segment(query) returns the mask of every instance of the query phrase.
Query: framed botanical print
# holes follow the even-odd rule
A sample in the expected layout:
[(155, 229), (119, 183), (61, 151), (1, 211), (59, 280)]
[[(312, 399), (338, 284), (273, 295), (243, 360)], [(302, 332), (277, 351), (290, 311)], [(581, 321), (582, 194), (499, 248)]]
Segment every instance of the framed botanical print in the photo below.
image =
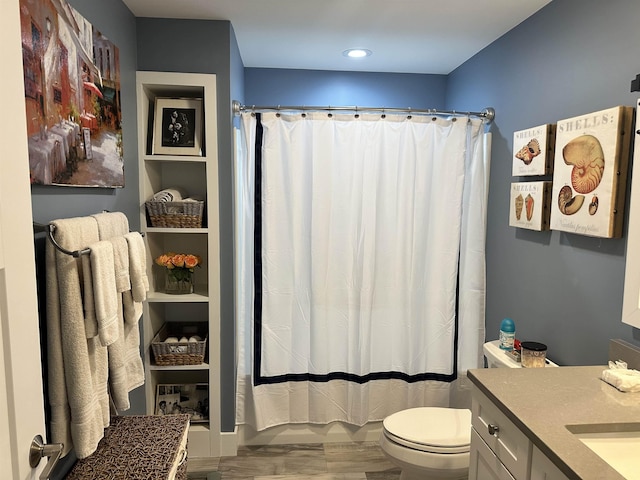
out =
[(202, 134), (203, 128), (202, 99), (196, 98), (156, 98), (155, 103), (154, 123), (153, 154), (202, 156)]

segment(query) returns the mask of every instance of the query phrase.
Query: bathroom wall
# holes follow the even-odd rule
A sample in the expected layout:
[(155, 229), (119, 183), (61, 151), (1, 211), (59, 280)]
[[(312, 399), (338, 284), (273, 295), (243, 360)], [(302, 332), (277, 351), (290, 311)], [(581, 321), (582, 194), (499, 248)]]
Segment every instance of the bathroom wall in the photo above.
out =
[(152, 18), (137, 18), (138, 70), (201, 73), (216, 74), (218, 111), (218, 161), (220, 218), (221, 322), (220, 361), (222, 366), (221, 387), (222, 431), (233, 431), (235, 426), (235, 377), (234, 372), (235, 360), (233, 288), (233, 203), (232, 123), (231, 92), (238, 93), (243, 89), (244, 84), (241, 60), (231, 25), (228, 21), (158, 19)]
[(502, 317), (512, 317), (516, 324), (516, 336), (521, 339), (541, 341), (549, 346), (549, 356), (563, 365), (600, 364), (607, 361), (609, 338), (621, 338), (636, 344), (640, 344), (640, 331), (621, 323), (621, 314), (625, 261), (626, 229), (622, 239), (601, 239), (560, 232), (537, 232), (508, 227), (510, 183), (519, 179), (511, 176), (512, 132), (619, 105), (634, 106), (640, 92), (630, 93), (630, 83), (640, 71), (640, 61), (638, 56), (640, 3), (634, 0), (555, 0), (535, 15), (495, 42), (450, 74), (447, 84), (447, 107), (454, 109), (479, 109), (493, 105), (497, 113), (494, 124), (487, 239), (487, 299), (486, 316), (487, 338), (496, 339)]
[[(119, 48), (120, 60), (125, 187), (116, 189), (79, 187), (61, 187), (33, 185), (31, 197), (34, 221), (45, 224), (55, 219), (95, 214), (104, 211), (121, 211), (127, 215), (132, 230), (139, 229), (137, 145), (135, 85), (136, 55), (136, 33), (135, 18), (120, 0), (107, 0), (99, 2), (88, 0), (69, 0), (69, 4), (75, 8)], [(36, 235), (35, 241), (39, 298), (39, 311), (45, 313), (44, 264), (44, 251), (45, 239), (43, 235)], [(144, 388), (138, 388), (130, 394), (131, 408), (125, 414), (142, 414), (145, 410)], [(41, 320), (41, 331), (44, 332), (44, 314)]]
[[(556, 0), (448, 75), (388, 74), (243, 68), (233, 30), (229, 22), (150, 19), (135, 19), (120, 0), (68, 0), (76, 8), (120, 48), (126, 187), (118, 190), (34, 186), (32, 192), (34, 220), (44, 223), (56, 218), (90, 214), (104, 209), (125, 212), (134, 228), (139, 228), (137, 149), (135, 118), (135, 70), (154, 70), (218, 74), (222, 296), (221, 355), (222, 431), (234, 431), (234, 324), (233, 313), (232, 160), (231, 99), (250, 105), (347, 105), (478, 110), (492, 105), (498, 115), (493, 126), (493, 156), (489, 203), (487, 251), (487, 338), (495, 338), (500, 320), (509, 315), (516, 321), (518, 338), (547, 342), (552, 358), (561, 364), (589, 364), (605, 362), (609, 338), (621, 338), (639, 344), (640, 332), (620, 323), (626, 238), (607, 240), (555, 232), (532, 232), (507, 226), (513, 131), (621, 104), (634, 106), (638, 93), (629, 93), (629, 83), (640, 70), (635, 49), (640, 39), (634, 20), (640, 18), (640, 4), (634, 0)], [(144, 411), (142, 392), (135, 391), (132, 412)]]
[(103, 210), (120, 211), (126, 214), (133, 229), (139, 229), (137, 143), (135, 84), (135, 75), (137, 60), (135, 18), (124, 4), (119, 0), (107, 0), (99, 2), (88, 0), (68, 0), (69, 4), (75, 8), (89, 21), (119, 48), (120, 58), (121, 86), (125, 187), (121, 189), (41, 186), (36, 185), (32, 186), (32, 199), (34, 220), (45, 224), (53, 219), (87, 215), (99, 212)]
[(387, 73), (311, 71), (307, 70), (252, 68), (245, 68), (245, 89), (246, 105), (287, 105), (291, 106), (304, 105), (323, 106), (327, 105), (342, 106), (415, 108), (444, 108), (445, 98), (446, 76), (437, 75)]
[[(77, 187), (59, 187), (34, 185), (31, 192), (33, 220), (40, 223), (46, 223), (55, 219), (90, 215), (104, 210), (124, 212), (129, 220), (131, 230), (140, 229), (139, 220), (137, 145), (135, 75), (137, 62), (135, 18), (121, 0), (105, 0), (98, 2), (91, 0), (68, 0), (69, 4), (79, 12), (119, 48), (120, 60), (123, 140), (125, 187), (116, 189)], [(43, 235), (36, 235), (35, 243), (38, 283), (39, 311), (45, 313), (44, 264), (44, 251), (45, 239)], [(144, 388), (138, 388), (130, 394), (131, 408), (122, 414), (143, 414), (145, 410)], [(70, 454), (60, 462), (51, 476), (52, 480), (63, 479), (75, 460), (75, 454)], [(44, 317), (40, 320), (41, 332), (45, 332)], [(43, 362), (47, 361), (43, 352)], [(46, 365), (42, 369), (46, 373)]]
[(622, 338), (636, 344), (640, 343), (640, 331), (620, 322), (624, 275), (626, 239), (600, 239), (559, 232), (536, 232), (508, 227), (509, 190), (511, 182), (520, 180), (511, 176), (512, 135), (515, 131), (619, 105), (633, 106), (640, 93), (630, 93), (630, 82), (640, 70), (636, 50), (640, 36), (635, 20), (640, 17), (640, 3), (630, 0), (603, 2), (596, 0), (555, 0), (447, 76), (286, 70), (246, 68), (246, 105), (329, 105), (410, 106), (416, 108), (440, 108), (478, 111), (490, 105), (496, 109), (497, 117), (490, 130), (493, 134), (493, 152), (490, 186), (487, 245), (487, 304), (486, 313), (487, 339), (497, 338), (500, 320), (507, 316), (515, 319), (518, 338), (546, 342), (553, 360), (565, 365), (600, 364), (607, 361), (608, 338)]

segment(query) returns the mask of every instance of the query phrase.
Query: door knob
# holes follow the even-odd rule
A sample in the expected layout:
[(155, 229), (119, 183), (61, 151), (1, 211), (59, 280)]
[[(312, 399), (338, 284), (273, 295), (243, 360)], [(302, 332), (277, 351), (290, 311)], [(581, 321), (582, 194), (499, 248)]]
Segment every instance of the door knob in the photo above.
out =
[(44, 444), (42, 435), (36, 435), (33, 439), (30, 447), (29, 456), (29, 463), (32, 468), (36, 468), (43, 457), (48, 457), (49, 461), (40, 475), (40, 480), (47, 480), (53, 469), (60, 458), (63, 450), (63, 444), (59, 443), (49, 444)]
[(489, 434), (493, 436), (498, 437), (499, 430), (499, 426), (494, 424), (488, 424), (488, 430)]

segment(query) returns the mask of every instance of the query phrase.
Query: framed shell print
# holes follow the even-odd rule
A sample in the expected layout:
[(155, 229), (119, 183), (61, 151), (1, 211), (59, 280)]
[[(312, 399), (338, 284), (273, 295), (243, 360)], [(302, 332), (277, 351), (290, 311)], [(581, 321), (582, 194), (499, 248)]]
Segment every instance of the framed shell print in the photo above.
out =
[(549, 230), (549, 219), (550, 213), (549, 204), (551, 193), (551, 181), (540, 181), (538, 182), (519, 182), (511, 184), (509, 224), (510, 226), (540, 231)]
[(557, 126), (551, 209), (551, 229), (597, 237), (608, 238), (620, 237), (622, 233), (624, 199), (632, 133), (631, 128), (633, 113), (632, 107), (620, 106), (557, 122)]
[(549, 124), (514, 132), (513, 139), (512, 176), (550, 175), (553, 167), (553, 153), (554, 145), (555, 125)]

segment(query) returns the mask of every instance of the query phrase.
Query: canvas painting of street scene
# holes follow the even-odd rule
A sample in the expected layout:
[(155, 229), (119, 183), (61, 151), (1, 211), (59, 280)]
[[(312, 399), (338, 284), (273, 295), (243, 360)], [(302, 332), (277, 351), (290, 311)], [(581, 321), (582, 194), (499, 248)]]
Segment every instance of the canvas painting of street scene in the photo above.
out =
[(111, 188), (124, 186), (124, 176), (122, 142), (119, 49), (98, 31), (81, 15), (64, 0), (20, 0), (20, 11), (28, 140), (30, 181), (37, 185), (78, 186)]

